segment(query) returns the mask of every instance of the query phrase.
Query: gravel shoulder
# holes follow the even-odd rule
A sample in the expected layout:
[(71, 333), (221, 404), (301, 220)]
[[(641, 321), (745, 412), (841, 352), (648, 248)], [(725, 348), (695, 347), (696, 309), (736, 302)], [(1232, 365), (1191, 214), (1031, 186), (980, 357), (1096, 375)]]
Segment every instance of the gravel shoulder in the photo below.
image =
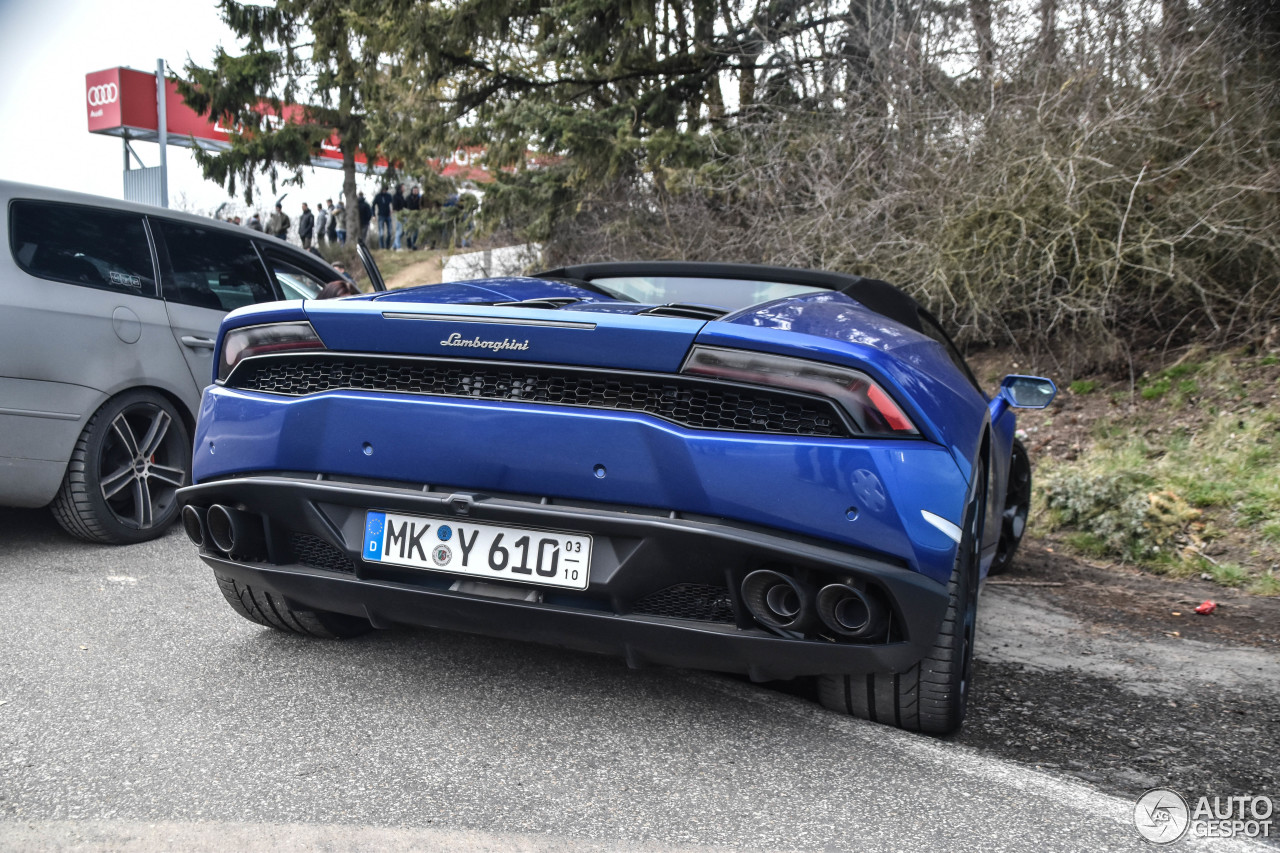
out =
[[(999, 756), (1077, 777), (1117, 795), (1134, 796), (1153, 786), (1169, 786), (1193, 796), (1264, 794), (1280, 799), (1280, 707), (1275, 698), (1280, 679), (1280, 600), (1246, 596), (1202, 581), (1175, 581), (1093, 565), (1030, 545), (1010, 574), (988, 584), (982, 595), (976, 687), (968, 721), (957, 741)], [(1212, 615), (1195, 615), (1193, 607), (1208, 598), (1219, 605)]]

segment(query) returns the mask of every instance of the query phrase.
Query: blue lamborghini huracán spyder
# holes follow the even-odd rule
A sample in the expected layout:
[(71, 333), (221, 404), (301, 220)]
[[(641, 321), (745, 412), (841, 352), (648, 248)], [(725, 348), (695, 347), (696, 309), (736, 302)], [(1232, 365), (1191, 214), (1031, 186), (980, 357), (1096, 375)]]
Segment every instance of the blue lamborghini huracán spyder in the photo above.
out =
[(194, 438), (193, 485), (180, 491), (184, 525), (230, 605), (244, 618), (280, 630), (334, 639), (401, 624), (464, 631), (619, 655), (632, 665), (663, 664), (742, 673), (758, 680), (816, 677), (822, 703), (833, 709), (911, 730), (946, 733), (962, 724), (970, 678), (980, 580), (1008, 566), (1022, 536), (1030, 500), (1030, 467), (1010, 408), (1048, 406), (1057, 390), (1048, 379), (1012, 375), (988, 398), (943, 329), (913, 299), (884, 281), (831, 273), (744, 265), (656, 262), (588, 264), (533, 275), (428, 286), (340, 300), (276, 303), (232, 312), (217, 340), (215, 384), (205, 391)]

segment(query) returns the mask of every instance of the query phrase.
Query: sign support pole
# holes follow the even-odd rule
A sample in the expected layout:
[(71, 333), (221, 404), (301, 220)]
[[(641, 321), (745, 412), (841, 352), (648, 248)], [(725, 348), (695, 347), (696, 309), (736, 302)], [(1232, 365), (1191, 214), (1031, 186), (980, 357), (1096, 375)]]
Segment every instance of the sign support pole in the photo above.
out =
[(158, 122), (158, 138), (160, 161), (160, 194), (159, 203), (161, 207), (168, 208), (167, 153), (167, 131), (165, 62), (162, 58), (157, 60), (156, 83)]

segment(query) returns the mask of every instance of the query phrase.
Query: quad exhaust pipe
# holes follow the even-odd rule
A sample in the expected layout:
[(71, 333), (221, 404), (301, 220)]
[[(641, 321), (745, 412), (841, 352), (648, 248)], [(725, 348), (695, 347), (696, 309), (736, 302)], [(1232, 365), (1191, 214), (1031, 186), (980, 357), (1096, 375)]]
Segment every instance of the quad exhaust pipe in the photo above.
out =
[(187, 504), (181, 511), (181, 518), (183, 527), (191, 542), (198, 547), (203, 547), (208, 539), (207, 534), (206, 522), (207, 510)]
[(743, 602), (754, 618), (768, 628), (782, 631), (803, 632), (819, 622), (837, 636), (848, 639), (862, 639), (877, 636), (885, 629), (888, 614), (879, 598), (849, 584), (839, 583), (828, 584), (815, 594), (812, 587), (783, 573), (768, 569), (760, 569), (747, 575), (742, 584), (741, 593)]
[(207, 515), (207, 526), (209, 537), (216, 548), (228, 554), (235, 559), (255, 560), (265, 552), (265, 535), (261, 517), (218, 504), (209, 507)]
[(811, 589), (790, 577), (779, 572), (767, 569), (761, 569), (751, 573), (744, 579), (741, 589), (743, 602), (756, 620), (768, 627), (778, 630), (801, 631), (811, 623), (813, 612), (813, 598)]
[(260, 516), (222, 505), (215, 504), (206, 509), (188, 505), (183, 508), (182, 519), (184, 529), (190, 540), (199, 547), (209, 546), (230, 556), (234, 559), (251, 561), (259, 559), (265, 554), (266, 548), (264, 524)]
[(816, 607), (818, 616), (824, 625), (839, 636), (852, 639), (870, 637), (879, 633), (885, 627), (886, 613), (877, 599), (854, 587), (844, 584), (831, 584), (822, 588), (817, 595)]

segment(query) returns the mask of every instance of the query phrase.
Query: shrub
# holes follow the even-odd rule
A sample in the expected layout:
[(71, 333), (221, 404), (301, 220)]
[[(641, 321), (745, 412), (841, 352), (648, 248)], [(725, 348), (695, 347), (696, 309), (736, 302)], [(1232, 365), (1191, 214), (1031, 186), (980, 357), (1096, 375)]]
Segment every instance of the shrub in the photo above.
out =
[(1099, 474), (1070, 469), (1051, 473), (1038, 488), (1050, 513), (1050, 524), (1055, 527), (1074, 529), (1073, 545), (1089, 544), (1087, 550), (1099, 556), (1114, 556), (1138, 562), (1146, 562), (1177, 554), (1188, 541), (1187, 526), (1201, 515), (1181, 497), (1171, 491), (1156, 489), (1156, 481), (1148, 475), (1133, 471)]
[(1094, 392), (1098, 386), (1097, 380), (1076, 380), (1070, 383), (1069, 388), (1071, 393), (1077, 395), (1085, 395)]

